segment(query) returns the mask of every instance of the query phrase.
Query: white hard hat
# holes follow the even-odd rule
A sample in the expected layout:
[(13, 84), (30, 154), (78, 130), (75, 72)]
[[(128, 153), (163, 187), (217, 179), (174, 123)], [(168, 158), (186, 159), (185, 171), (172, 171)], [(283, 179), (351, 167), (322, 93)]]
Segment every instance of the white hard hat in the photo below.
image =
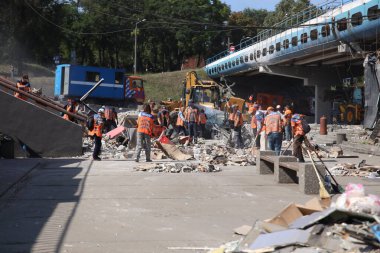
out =
[(104, 109), (102, 108), (101, 107), (98, 111), (98, 113), (104, 113)]

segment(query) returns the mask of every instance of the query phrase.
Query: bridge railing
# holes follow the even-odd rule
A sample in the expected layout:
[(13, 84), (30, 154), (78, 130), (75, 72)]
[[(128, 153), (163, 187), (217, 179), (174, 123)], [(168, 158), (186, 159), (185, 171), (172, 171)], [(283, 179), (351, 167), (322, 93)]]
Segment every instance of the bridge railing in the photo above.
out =
[[(347, 3), (355, 1), (356, 0), (329, 0), (324, 3), (317, 5), (312, 5), (302, 11), (290, 16), (286, 18), (280, 22), (273, 25), (273, 28), (264, 30), (259, 32), (256, 36), (243, 41), (235, 46), (235, 52), (239, 51), (252, 45), (258, 43), (267, 39), (288, 29), (298, 27), (302, 24), (319, 16), (325, 13), (341, 6)], [(229, 55), (234, 52), (231, 53), (228, 49), (212, 57), (207, 59), (206, 64), (209, 64), (217, 60)]]

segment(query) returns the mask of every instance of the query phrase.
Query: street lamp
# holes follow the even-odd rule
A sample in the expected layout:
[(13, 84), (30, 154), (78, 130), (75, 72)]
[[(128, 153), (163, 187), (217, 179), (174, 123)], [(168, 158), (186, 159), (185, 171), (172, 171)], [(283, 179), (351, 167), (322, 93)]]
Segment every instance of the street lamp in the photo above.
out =
[(134, 74), (136, 74), (137, 70), (137, 25), (142, 22), (146, 21), (146, 19), (142, 19), (142, 20), (136, 22), (135, 25), (135, 41), (134, 56)]

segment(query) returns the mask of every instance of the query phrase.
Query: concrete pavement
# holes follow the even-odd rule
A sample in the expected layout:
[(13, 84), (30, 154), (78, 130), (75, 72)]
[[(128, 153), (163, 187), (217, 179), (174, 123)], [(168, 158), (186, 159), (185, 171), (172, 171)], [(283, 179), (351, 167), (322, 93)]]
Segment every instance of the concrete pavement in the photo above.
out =
[[(300, 194), (297, 185), (291, 184), (287, 185), (274, 183), (272, 175), (258, 175), (254, 166), (246, 167), (222, 167), (222, 172), (215, 173), (165, 174), (138, 172), (133, 171), (134, 161), (108, 161), (94, 162), (90, 160), (72, 159), (44, 159), (32, 160), (0, 160), (0, 175), (4, 169), (15, 168), (28, 172), (28, 177), (17, 184), (19, 190), (10, 192), (0, 199), (0, 252), (114, 252), (205, 252), (200, 250), (172, 250), (167, 247), (216, 247), (225, 242), (240, 238), (233, 235), (233, 229), (245, 224), (252, 225), (256, 219), (266, 219), (276, 214), (290, 202), (304, 203), (314, 196)], [(347, 177), (339, 178), (340, 182), (353, 180), (364, 183), (368, 193), (380, 194), (379, 182)], [(32, 165), (38, 161), (39, 166)]]

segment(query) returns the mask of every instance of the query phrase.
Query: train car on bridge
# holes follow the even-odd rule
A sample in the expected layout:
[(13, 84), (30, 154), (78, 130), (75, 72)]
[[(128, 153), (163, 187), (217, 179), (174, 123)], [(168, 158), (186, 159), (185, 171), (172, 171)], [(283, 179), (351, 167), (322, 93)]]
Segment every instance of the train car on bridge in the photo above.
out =
[(236, 46), (234, 52), (225, 51), (207, 60), (205, 70), (210, 78), (217, 78), (223, 76), (234, 76), (243, 75), (248, 72), (257, 71), (263, 66), (280, 64), (303, 65), (317, 62), (323, 60), (325, 65), (347, 61), (349, 57), (376, 49), (380, 19), (379, 0), (333, 0), (318, 6), (312, 6), (306, 10), (291, 17), (276, 25), (277, 29), (264, 30), (255, 37), (245, 41)]
[(121, 106), (125, 106), (130, 103), (143, 103), (145, 99), (144, 87), (142, 78), (137, 76), (127, 76), (125, 73), (125, 69), (115, 69), (98, 67), (63, 64), (57, 66), (56, 70), (54, 94), (56, 98), (62, 99), (71, 98), (80, 98), (87, 92), (103, 77), (104, 81), (90, 95), (86, 101), (97, 104), (112, 104)]

